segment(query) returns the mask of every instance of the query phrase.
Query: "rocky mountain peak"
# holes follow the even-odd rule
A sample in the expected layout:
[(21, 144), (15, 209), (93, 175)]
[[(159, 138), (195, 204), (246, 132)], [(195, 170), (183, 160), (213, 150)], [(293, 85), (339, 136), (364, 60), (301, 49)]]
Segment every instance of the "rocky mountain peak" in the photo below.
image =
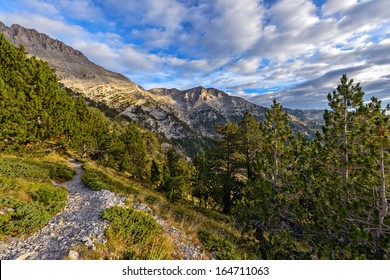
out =
[(95, 64), (88, 60), (88, 58), (79, 51), (74, 49), (60, 41), (52, 38), (45, 34), (39, 32), (33, 29), (28, 29), (17, 24), (14, 24), (9, 28), (2, 23), (0, 23), (0, 30), (10, 42), (17, 46), (22, 45), (24, 46), (26, 51), (48, 62), (50, 66), (55, 68), (58, 76), (63, 79), (76, 78), (86, 80), (94, 80), (100, 82), (110, 82), (112, 81), (126, 83), (131, 83), (131, 81), (125, 76), (107, 70), (102, 67)]
[(7, 26), (3, 23), (0, 21), (0, 31), (7, 29)]

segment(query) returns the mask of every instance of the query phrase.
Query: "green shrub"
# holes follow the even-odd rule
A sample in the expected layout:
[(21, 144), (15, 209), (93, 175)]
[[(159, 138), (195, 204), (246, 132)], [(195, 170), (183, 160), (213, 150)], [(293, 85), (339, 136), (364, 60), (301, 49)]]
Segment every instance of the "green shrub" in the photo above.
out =
[(27, 179), (39, 182), (50, 181), (50, 179), (62, 182), (67, 181), (72, 179), (76, 172), (73, 168), (70, 167), (65, 164), (54, 162), (40, 162), (32, 160), (28, 160), (19, 158), (0, 158), (0, 175), (5, 177), (12, 178), (20, 178)]
[(214, 254), (218, 259), (225, 260), (230, 260), (237, 259), (237, 257), (235, 253), (234, 245), (233, 244), (222, 237), (212, 234), (209, 233), (205, 231), (199, 231), (198, 233), (198, 237), (205, 247), (209, 252)]
[(32, 194), (32, 198), (36, 201), (41, 203), (46, 206), (45, 207), (46, 211), (50, 214), (54, 214), (58, 212), (65, 207), (67, 198), (67, 192), (65, 188), (54, 188), (50, 186), (43, 186), (40, 188)]
[(131, 209), (127, 209), (119, 207), (114, 207), (106, 209), (102, 213), (102, 218), (107, 220), (111, 223), (111, 227), (115, 232), (118, 237), (125, 239), (132, 239), (134, 243), (138, 243), (147, 241), (150, 236), (156, 233), (161, 233), (161, 228), (151, 216), (145, 213)]
[(138, 190), (131, 186), (123, 183), (100, 170), (94, 168), (87, 164), (83, 165), (84, 171), (83, 175), (81, 177), (82, 182), (89, 188), (93, 190), (102, 190), (104, 189), (119, 193), (130, 194), (138, 194), (139, 192)]
[(50, 214), (46, 210), (44, 205), (40, 203), (36, 202), (32, 202), (30, 203), (26, 203), (17, 208), (15, 212), (12, 215), (12, 220), (10, 226), (19, 234), (30, 233), (40, 228), (46, 224), (50, 218)]
[(167, 259), (171, 258), (171, 253), (172, 245), (170, 239), (166, 238), (162, 227), (150, 215), (141, 211), (137, 211), (133, 209), (127, 209), (115, 206), (107, 209), (102, 212), (102, 218), (107, 220), (111, 223), (106, 231), (106, 233), (109, 243), (118, 243), (125, 247), (120, 258), (127, 259)]
[(66, 189), (62, 187), (54, 187), (47, 184), (39, 184), (38, 186), (32, 185), (36, 190), (32, 191), (31, 195), (32, 201), (27, 202), (25, 201), (21, 201), (13, 197), (7, 196), (0, 197), (0, 207), (5, 208), (10, 208), (8, 212), (0, 216), (0, 240), (6, 236), (10, 235), (14, 236), (32, 233), (45, 225), (50, 219), (54, 215), (63, 209), (66, 205), (67, 193)]
[(44, 181), (50, 178), (47, 168), (43, 168), (40, 164), (29, 160), (25, 160), (18, 158), (2, 158), (0, 161), (0, 175), (10, 178), (18, 178), (31, 179), (35, 181)]
[(59, 182), (63, 182), (71, 180), (75, 175), (76, 174), (76, 170), (64, 164), (60, 163), (54, 163), (46, 162), (41, 165), (45, 165), (50, 168), (49, 169), (49, 177)]

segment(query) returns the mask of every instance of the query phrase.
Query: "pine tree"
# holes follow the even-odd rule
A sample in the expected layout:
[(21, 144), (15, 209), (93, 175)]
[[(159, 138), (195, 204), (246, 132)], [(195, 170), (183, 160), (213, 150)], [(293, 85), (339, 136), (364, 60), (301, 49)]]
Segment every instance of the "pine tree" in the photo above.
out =
[(152, 183), (157, 184), (160, 182), (161, 178), (161, 173), (159, 168), (155, 160), (153, 158), (151, 168), (151, 175), (150, 179)]
[(347, 217), (358, 213), (352, 209), (356, 207), (358, 203), (365, 204), (362, 200), (367, 197), (362, 195), (362, 190), (357, 173), (359, 170), (359, 153), (357, 149), (362, 136), (361, 129), (361, 124), (358, 120), (363, 106), (363, 92), (359, 83), (353, 85), (353, 79), (348, 79), (345, 74), (340, 78), (340, 83), (332, 94), (328, 94), (329, 105), (331, 109), (330, 111), (326, 110), (324, 114), (325, 123), (322, 130), (323, 134), (319, 139), (323, 144), (323, 157), (322, 162), (323, 166), (328, 172), (327, 177), (328, 191), (334, 199), (331, 202), (335, 207), (334, 211), (335, 219), (341, 228), (343, 241), (346, 246), (350, 241), (349, 231), (354, 227), (349, 221), (354, 218)]
[(287, 112), (283, 112), (282, 106), (274, 100), (273, 104), (270, 109), (266, 111), (266, 119), (262, 128), (264, 139), (262, 149), (262, 154), (258, 156), (258, 165), (259, 171), (264, 180), (271, 182), (274, 189), (282, 188), (287, 181), (286, 177), (289, 169), (294, 160), (293, 155), (293, 144), (294, 136), (290, 127), (289, 126), (288, 116)]
[(207, 154), (202, 151), (196, 155), (192, 162), (194, 166), (193, 182), (192, 187), (192, 195), (199, 199), (199, 205), (202, 205), (202, 201), (203, 202), (205, 209), (209, 201), (213, 196), (214, 191), (215, 187), (215, 180), (214, 175), (211, 171), (211, 164)]
[(147, 159), (146, 144), (138, 127), (134, 123), (130, 123), (122, 136), (122, 140), (124, 144), (124, 149), (122, 157), (120, 166), (121, 170), (125, 170), (131, 172), (135, 178), (143, 178), (146, 172), (145, 168), (146, 168)]
[(365, 166), (363, 175), (365, 180), (360, 180), (365, 183), (368, 195), (371, 195), (371, 189), (375, 190), (373, 200), (368, 200), (374, 202), (373, 209), (365, 218), (365, 222), (370, 222), (375, 230), (376, 248), (377, 257), (383, 258), (385, 255), (390, 256), (390, 248), (383, 245), (389, 242), (390, 238), (389, 203), (389, 186), (385, 178), (389, 175), (388, 166), (390, 159), (390, 104), (384, 109), (381, 108), (381, 101), (373, 97), (369, 103), (364, 108), (365, 118), (360, 119), (366, 136), (364, 139), (364, 157), (363, 162)]
[(210, 155), (212, 158), (212, 170), (217, 174), (221, 189), (221, 201), (223, 208), (223, 213), (229, 214), (235, 201), (241, 197), (244, 184), (243, 171), (244, 155), (241, 153), (242, 149), (242, 145), (241, 132), (239, 126), (230, 122), (228, 122), (226, 126), (217, 128), (217, 131), (221, 136), (220, 140), (216, 141), (215, 145)]
[(242, 120), (239, 125), (241, 130), (242, 146), (242, 152), (245, 157), (245, 165), (247, 172), (247, 179), (254, 179), (254, 176), (252, 164), (255, 161), (256, 155), (260, 150), (262, 139), (262, 135), (259, 124), (256, 120), (251, 114), (247, 112), (244, 116)]
[(167, 151), (166, 158), (166, 163), (163, 167), (162, 179), (160, 184), (158, 190), (166, 194), (166, 197), (170, 200), (168, 201), (174, 202), (181, 198), (186, 191), (191, 187), (192, 175), (193, 171), (190, 165), (172, 148)]

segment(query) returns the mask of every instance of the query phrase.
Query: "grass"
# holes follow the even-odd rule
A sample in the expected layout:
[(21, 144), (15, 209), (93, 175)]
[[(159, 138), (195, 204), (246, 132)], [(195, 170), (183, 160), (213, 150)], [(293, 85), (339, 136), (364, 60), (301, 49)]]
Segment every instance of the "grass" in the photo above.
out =
[(74, 169), (63, 163), (59, 162), (53, 162), (47, 161), (40, 159), (27, 159), (15, 157), (4, 157), (0, 159), (0, 176), (11, 178), (21, 178), (29, 180), (36, 182), (49, 182), (50, 180), (54, 180), (58, 182), (64, 182), (72, 179), (76, 172)]
[(66, 189), (62, 187), (54, 187), (51, 181), (66, 181), (71, 179), (75, 173), (73, 169), (62, 162), (60, 158), (51, 156), (37, 159), (26, 159), (18, 157), (8, 157), (2, 156), (0, 160), (0, 240), (8, 236), (20, 236), (26, 234), (30, 234), (42, 227), (57, 213), (65, 207), (68, 195)]
[(105, 189), (114, 192), (126, 195), (136, 195), (140, 192), (133, 184), (127, 181), (127, 184), (120, 180), (116, 179), (108, 173), (94, 167), (90, 164), (84, 164), (83, 166), (84, 172), (81, 178), (82, 182), (89, 188), (93, 190), (101, 190)]
[(173, 246), (173, 242), (169, 236), (167, 236), (161, 226), (155, 221), (151, 215), (140, 211), (118, 207), (112, 207), (102, 211), (102, 218), (110, 222), (108, 229), (106, 231), (106, 235), (108, 240), (107, 244), (98, 246), (96, 250), (90, 250), (82, 249), (82, 255), (84, 259), (118, 259), (141, 260), (164, 260), (171, 259), (174, 251)]
[(13, 179), (0, 177), (0, 208), (3, 213), (0, 217), (0, 240), (8, 236), (18, 236), (32, 233), (46, 224), (50, 219), (53, 216), (65, 207), (68, 194), (65, 188), (61, 187), (55, 187), (48, 183), (37, 183), (26, 181), (22, 179)]

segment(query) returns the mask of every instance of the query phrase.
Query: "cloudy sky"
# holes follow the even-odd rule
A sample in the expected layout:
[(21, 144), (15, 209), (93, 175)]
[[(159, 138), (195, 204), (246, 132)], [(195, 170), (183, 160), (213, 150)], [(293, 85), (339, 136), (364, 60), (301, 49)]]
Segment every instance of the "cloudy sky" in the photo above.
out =
[(160, 87), (186, 89), (200, 85), (217, 88), (245, 98), (261, 105), (270, 105), (274, 97), (287, 108), (323, 108), (327, 107), (326, 94), (334, 89), (343, 73), (361, 83), (368, 99), (372, 96), (380, 97), (385, 104), (390, 102), (390, 0), (235, 0), (70, 0), (0, 0), (0, 21), (9, 26), (14, 23), (43, 32), (83, 52), (92, 61), (109, 69), (126, 75), (135, 82), (146, 88)]

